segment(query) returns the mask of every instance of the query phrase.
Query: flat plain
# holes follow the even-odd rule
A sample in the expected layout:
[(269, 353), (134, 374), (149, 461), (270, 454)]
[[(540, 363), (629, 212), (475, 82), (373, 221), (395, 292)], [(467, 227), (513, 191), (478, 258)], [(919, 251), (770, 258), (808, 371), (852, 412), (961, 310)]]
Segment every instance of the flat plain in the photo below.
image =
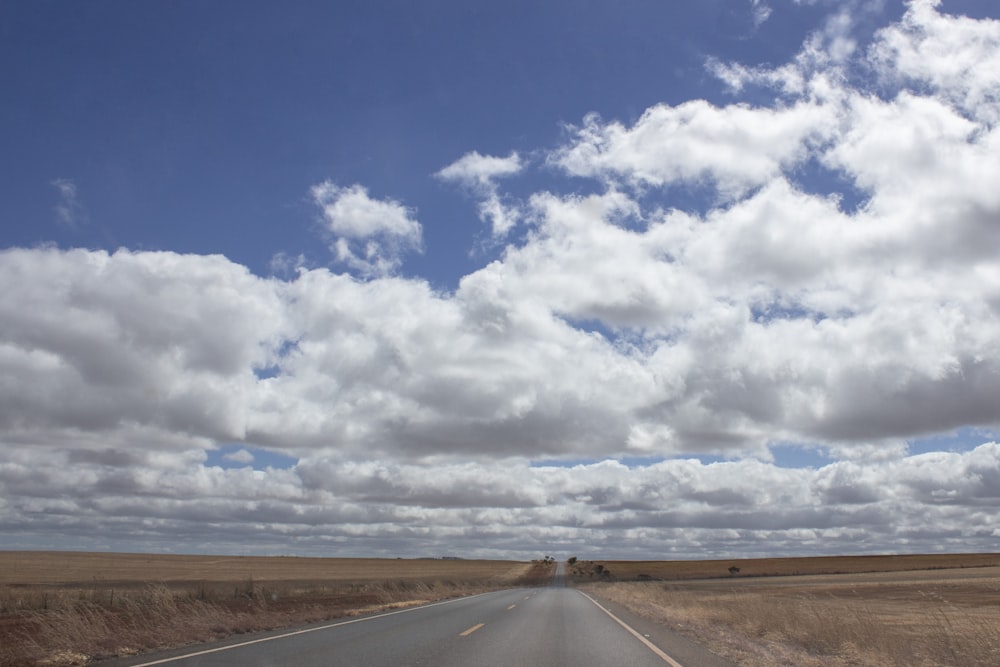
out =
[(429, 581), (443, 577), (504, 580), (521, 576), (530, 569), (530, 563), (498, 560), (475, 560), (432, 558), (409, 559), (311, 558), (276, 556), (222, 556), (64, 552), (0, 551), (0, 585), (130, 585), (154, 582), (190, 583), (203, 581), (217, 583), (242, 582), (250, 578), (259, 582), (366, 582), (396, 579)]
[[(448, 559), (361, 559), (40, 552), (0, 552), (0, 665), (84, 665), (98, 658), (214, 640), (229, 635), (286, 627), (503, 588), (547, 584), (554, 574), (555, 563)], [(683, 561), (576, 561), (567, 567), (571, 584), (630, 609), (697, 640), (736, 663), (756, 666), (837, 667), (852, 665), (1000, 665), (1000, 554), (936, 554)]]
[(988, 667), (1000, 664), (1000, 554), (935, 555), (768, 559), (725, 561), (580, 561), (573, 570), (578, 586), (696, 639), (736, 663), (757, 666), (838, 667), (850, 665)]
[(569, 566), (570, 575), (578, 582), (604, 579), (613, 581), (708, 579), (724, 577), (745, 579), (749, 578), (819, 574), (843, 574), (902, 571), (932, 570), (1000, 566), (1000, 554), (909, 554), (905, 555), (864, 555), (708, 560), (664, 560), (658, 561), (616, 560), (577, 561)]

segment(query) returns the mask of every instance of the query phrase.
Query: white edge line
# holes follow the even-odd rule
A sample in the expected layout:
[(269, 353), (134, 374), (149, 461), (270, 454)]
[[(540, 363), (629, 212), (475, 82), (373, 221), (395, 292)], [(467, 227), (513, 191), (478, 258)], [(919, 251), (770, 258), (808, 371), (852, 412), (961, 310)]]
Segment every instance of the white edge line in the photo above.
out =
[(337, 627), (419, 610), (466, 600), (488, 594), (487, 592), (474, 595), (452, 599), (424, 605), (411, 607), (375, 615), (356, 618), (316, 627), (302, 629), (281, 634), (195, 652), (134, 665), (130, 667), (149, 667), (199, 656), (290, 637)]
[(604, 612), (664, 661), (673, 667), (683, 667), (681, 664), (672, 658), (643, 636), (591, 597), (581, 591), (577, 591)]

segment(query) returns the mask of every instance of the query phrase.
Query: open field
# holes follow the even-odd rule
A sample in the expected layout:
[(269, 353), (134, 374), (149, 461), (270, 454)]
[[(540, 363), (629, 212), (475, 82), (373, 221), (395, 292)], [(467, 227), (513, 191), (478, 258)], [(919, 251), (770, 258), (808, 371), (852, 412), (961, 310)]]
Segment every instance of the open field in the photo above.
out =
[[(42, 552), (0, 552), (0, 666), (85, 664), (91, 658), (212, 640), (228, 635), (294, 625), (511, 586), (545, 584), (552, 578), (553, 566), (543, 562), (418, 559), (343, 559), (183, 556)], [(568, 568), (577, 585), (690, 635), (740, 664), (765, 666), (917, 665), (1000, 665), (1000, 554), (962, 555), (883, 556), (692, 561), (584, 561)]]
[(15, 585), (127, 584), (155, 582), (239, 582), (251, 578), (262, 582), (321, 581), (380, 581), (388, 579), (431, 580), (443, 577), (482, 579), (518, 577), (529, 568), (529, 563), (506, 561), (429, 559), (364, 559), (273, 557), (253, 557), (65, 552), (16, 552), (0, 552), (0, 585)]
[[(629, 607), (634, 611), (694, 637), (739, 664), (761, 666), (839, 667), (848, 665), (967, 666), (991, 666), (1000, 664), (1000, 555), (966, 555), (827, 559), (772, 559), (706, 562), (701, 564), (600, 562), (612, 577), (578, 577), (593, 582), (581, 584), (584, 589)], [(722, 564), (725, 577), (698, 579), (696, 574), (717, 571)], [(640, 574), (663, 580), (609, 581), (616, 576), (638, 579)], [(734, 564), (741, 572), (730, 577), (727, 569)], [(794, 574), (826, 570), (827, 574)], [(932, 569), (906, 570), (914, 565)]]
[[(818, 574), (840, 574), (967, 568), (1000, 566), (1000, 554), (918, 554), (914, 555), (878, 555), (712, 560), (684, 561), (580, 561), (570, 566), (568, 571), (574, 581), (581, 582), (597, 579), (609, 579), (617, 581), (640, 580), (679, 580), (724, 577), (764, 577)], [(738, 572), (730, 573), (730, 567), (740, 568)]]
[(548, 583), (554, 566), (542, 562), (424, 559), (339, 559), (280, 557), (231, 557), (51, 552), (0, 552), (0, 666), (84, 664), (94, 657), (130, 653), (215, 639), (229, 635), (308, 623), (338, 617), (515, 586)]

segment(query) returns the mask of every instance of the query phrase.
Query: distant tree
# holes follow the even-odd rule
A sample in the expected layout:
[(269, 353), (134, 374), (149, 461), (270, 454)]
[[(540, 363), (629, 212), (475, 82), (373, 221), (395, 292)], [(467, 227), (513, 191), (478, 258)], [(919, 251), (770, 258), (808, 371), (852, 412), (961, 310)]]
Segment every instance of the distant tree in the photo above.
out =
[(732, 566), (728, 568), (728, 570), (731, 576), (734, 576), (740, 572), (740, 568), (736, 566)]
[(572, 565), (576, 564), (577, 560), (577, 557), (573, 556), (569, 558), (567, 562), (571, 565)]

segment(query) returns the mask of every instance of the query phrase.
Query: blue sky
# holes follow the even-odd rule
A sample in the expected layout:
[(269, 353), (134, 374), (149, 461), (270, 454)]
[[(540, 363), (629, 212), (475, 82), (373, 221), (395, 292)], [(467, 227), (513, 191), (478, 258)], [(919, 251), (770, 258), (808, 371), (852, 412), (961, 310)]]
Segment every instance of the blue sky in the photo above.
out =
[[(5, 8), (4, 62), (19, 64), (5, 69), (4, 86), (18, 102), (3, 109), (6, 152), (2, 176), (14, 196), (4, 200), (6, 244), (115, 249), (119, 247), (223, 254), (265, 275), (274, 253), (304, 254), (317, 264), (328, 259), (314, 227), (315, 210), (305, 193), (315, 182), (363, 183), (375, 197), (396, 199), (417, 210), (425, 230), (425, 253), (407, 258), (404, 271), (449, 289), (484, 260), (467, 257), (481, 231), (472, 205), (457, 188), (435, 181), (433, 174), (473, 149), (483, 154), (531, 153), (558, 145), (564, 124), (577, 124), (588, 113), (632, 123), (652, 104), (702, 98), (725, 104), (731, 98), (705, 70), (705, 58), (735, 59), (751, 64), (788, 61), (830, 10), (821, 6), (792, 6), (755, 27), (750, 2), (660, 3), (369, 3), (174, 3), (42, 3), (13, 3)], [(73, 181), (81, 220), (70, 230), (52, 214), (55, 178)], [(529, 191), (555, 176), (537, 168), (529, 181), (511, 184), (515, 191)], [(901, 13), (898, 6), (878, 16)]]
[(1000, 206), (994, 185), (1000, 172), (999, 10), (973, 1), (714, 0), (683, 2), (294, 2), (14, 2), (1, 6), (0, 205), (0, 525), (11, 547), (244, 552), (250, 539), (263, 554), (536, 556), (539, 552), (644, 558), (995, 549), (1000, 498), (1000, 347)]

